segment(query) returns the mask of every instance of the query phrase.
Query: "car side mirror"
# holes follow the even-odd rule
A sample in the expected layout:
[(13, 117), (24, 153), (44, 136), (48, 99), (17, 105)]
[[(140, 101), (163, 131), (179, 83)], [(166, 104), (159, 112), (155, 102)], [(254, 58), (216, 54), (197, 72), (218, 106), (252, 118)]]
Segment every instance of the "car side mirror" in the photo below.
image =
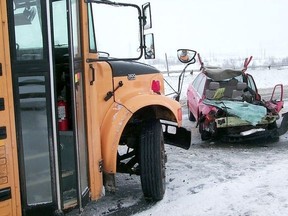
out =
[(180, 62), (184, 63), (188, 63), (191, 62), (191, 64), (194, 64), (196, 61), (195, 57), (197, 52), (193, 50), (187, 49), (178, 49), (177, 52), (177, 56)]

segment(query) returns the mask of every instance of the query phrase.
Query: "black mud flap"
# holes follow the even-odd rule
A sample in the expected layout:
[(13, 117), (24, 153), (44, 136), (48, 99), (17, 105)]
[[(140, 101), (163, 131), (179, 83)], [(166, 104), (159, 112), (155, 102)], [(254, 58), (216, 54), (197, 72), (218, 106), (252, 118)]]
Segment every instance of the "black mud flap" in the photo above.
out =
[(182, 148), (187, 150), (188, 149), (190, 148), (191, 142), (191, 131), (188, 131), (187, 129), (180, 127), (179, 126), (166, 123), (164, 123), (162, 122), (163, 133), (164, 137), (164, 143), (167, 144)]
[(282, 115), (283, 118), (280, 126), (277, 130), (278, 134), (278, 136), (280, 136), (286, 133), (288, 129), (288, 112), (284, 113)]

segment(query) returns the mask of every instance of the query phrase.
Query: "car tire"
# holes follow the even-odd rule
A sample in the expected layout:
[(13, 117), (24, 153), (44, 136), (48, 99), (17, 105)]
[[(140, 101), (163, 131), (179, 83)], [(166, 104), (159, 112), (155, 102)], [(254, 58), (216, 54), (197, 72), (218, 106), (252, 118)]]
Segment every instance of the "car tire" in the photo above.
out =
[(144, 195), (145, 199), (151, 199), (155, 201), (162, 200), (165, 192), (166, 187), (165, 176), (165, 166), (166, 158), (164, 146), (164, 140), (162, 126), (159, 120), (154, 120), (146, 123), (142, 129), (140, 139), (140, 174), (142, 190)]
[(196, 120), (194, 116), (190, 110), (188, 110), (188, 116), (189, 120), (195, 122)]
[(201, 135), (201, 139), (202, 141), (206, 141), (210, 139), (211, 139), (212, 136), (211, 133), (203, 129), (203, 122), (200, 122), (199, 125), (199, 131)]
[(201, 139), (202, 141), (206, 141), (211, 139), (211, 133), (207, 132), (208, 131), (203, 131), (201, 134)]
[(195, 115), (194, 117), (193, 113), (190, 111), (189, 106), (187, 101), (188, 113), (188, 119), (191, 121), (195, 122), (196, 120)]
[(278, 127), (276, 121), (275, 122), (268, 125), (268, 130), (270, 130), (275, 131), (273, 134), (272, 134), (268, 137), (268, 141), (273, 143), (274, 142), (278, 142), (280, 139), (278, 132), (276, 132), (275, 129), (276, 131)]

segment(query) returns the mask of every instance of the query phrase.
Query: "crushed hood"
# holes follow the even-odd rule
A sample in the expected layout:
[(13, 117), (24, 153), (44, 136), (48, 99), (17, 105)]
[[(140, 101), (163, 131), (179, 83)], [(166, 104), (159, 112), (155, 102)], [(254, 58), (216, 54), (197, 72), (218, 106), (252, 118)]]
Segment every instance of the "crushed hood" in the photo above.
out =
[(254, 126), (260, 122), (261, 122), (262, 118), (266, 116), (267, 114), (267, 110), (265, 107), (258, 105), (251, 104), (246, 102), (235, 101), (221, 100), (222, 101), (216, 100), (210, 100), (206, 99), (202, 101), (204, 104), (216, 107), (216, 108), (221, 109), (227, 112), (228, 114), (236, 116), (243, 120), (245, 120), (250, 123)]

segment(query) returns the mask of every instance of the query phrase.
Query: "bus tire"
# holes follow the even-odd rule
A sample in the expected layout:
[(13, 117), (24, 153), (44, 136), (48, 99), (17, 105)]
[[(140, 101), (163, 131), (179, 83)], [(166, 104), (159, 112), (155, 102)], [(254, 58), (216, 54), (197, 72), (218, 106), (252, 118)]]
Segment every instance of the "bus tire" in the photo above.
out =
[(144, 195), (145, 199), (150, 199), (154, 201), (162, 200), (165, 192), (166, 187), (165, 180), (165, 163), (166, 158), (164, 146), (164, 142), (162, 126), (159, 120), (153, 120), (146, 123), (142, 129), (140, 139), (140, 174), (142, 190)]

